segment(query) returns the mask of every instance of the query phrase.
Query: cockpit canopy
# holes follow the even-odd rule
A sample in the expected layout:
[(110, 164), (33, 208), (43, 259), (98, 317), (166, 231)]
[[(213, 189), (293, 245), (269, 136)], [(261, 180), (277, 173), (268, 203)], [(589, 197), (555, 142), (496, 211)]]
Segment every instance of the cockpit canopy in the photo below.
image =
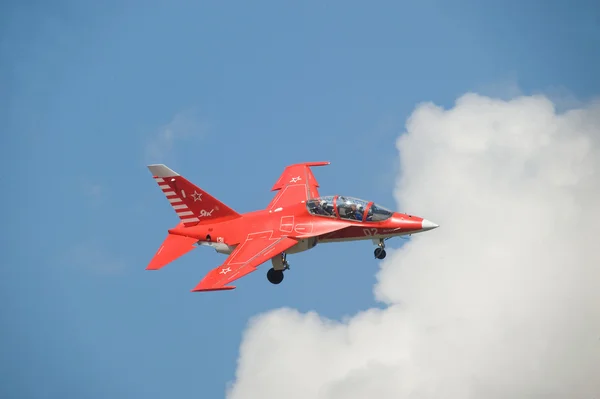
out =
[(356, 198), (336, 195), (337, 196), (326, 196), (310, 199), (306, 201), (307, 208), (310, 214), (365, 222), (376, 222), (385, 220), (391, 217), (393, 212), (375, 203)]

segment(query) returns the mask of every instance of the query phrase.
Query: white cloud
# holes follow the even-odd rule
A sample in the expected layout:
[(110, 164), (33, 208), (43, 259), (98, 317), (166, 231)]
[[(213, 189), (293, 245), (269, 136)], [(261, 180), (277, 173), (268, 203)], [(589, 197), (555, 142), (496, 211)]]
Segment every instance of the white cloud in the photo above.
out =
[(598, 246), (600, 219), (600, 104), (594, 104), (560, 114), (544, 96), (520, 97), (507, 101), (470, 94), (461, 97), (452, 109), (445, 110), (428, 103), (418, 106), (407, 123), (407, 132), (397, 140), (401, 166), (395, 194), (401, 209), (440, 223), (439, 229), (417, 235), (398, 251), (390, 250), (378, 274), (375, 296), (389, 307), (361, 312), (343, 323), (326, 320), (313, 313), (304, 314), (292, 309), (279, 309), (256, 317), (245, 332), (234, 384), (228, 394), (229, 399), (310, 398), (568, 398), (572, 399), (600, 397), (600, 252)]
[(151, 137), (146, 146), (146, 158), (147, 162), (154, 163), (167, 162), (173, 154), (174, 149), (174, 145), (177, 141), (186, 140), (203, 135), (206, 130), (206, 126), (202, 122), (198, 110), (194, 108), (191, 108), (177, 113), (169, 123), (159, 128), (157, 132)]
[(487, 96), (494, 97), (500, 99), (510, 100), (512, 98), (523, 95), (523, 93), (519, 84), (517, 75), (510, 73), (504, 77), (504, 78), (492, 83), (480, 84), (476, 89), (477, 92)]

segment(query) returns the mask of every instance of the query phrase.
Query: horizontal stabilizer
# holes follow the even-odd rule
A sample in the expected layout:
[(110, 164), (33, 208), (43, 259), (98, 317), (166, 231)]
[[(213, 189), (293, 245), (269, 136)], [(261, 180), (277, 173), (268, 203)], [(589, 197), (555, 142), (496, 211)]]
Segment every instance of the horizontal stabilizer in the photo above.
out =
[(172, 234), (168, 234), (168, 235), (150, 262), (146, 268), (146, 270), (157, 270), (161, 268), (195, 248), (194, 245), (198, 240), (195, 238)]

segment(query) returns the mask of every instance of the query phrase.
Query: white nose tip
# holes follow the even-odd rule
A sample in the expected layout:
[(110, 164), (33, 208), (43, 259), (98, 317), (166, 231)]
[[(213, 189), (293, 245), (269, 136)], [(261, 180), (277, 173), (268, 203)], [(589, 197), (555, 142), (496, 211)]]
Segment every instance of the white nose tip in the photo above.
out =
[(439, 227), (439, 225), (428, 220), (424, 219), (422, 221), (422, 229), (425, 230), (430, 230)]

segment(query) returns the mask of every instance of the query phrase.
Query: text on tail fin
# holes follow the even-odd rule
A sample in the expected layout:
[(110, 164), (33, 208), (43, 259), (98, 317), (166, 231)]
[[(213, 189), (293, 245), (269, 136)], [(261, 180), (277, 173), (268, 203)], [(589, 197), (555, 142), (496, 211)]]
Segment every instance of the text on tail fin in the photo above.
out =
[(236, 212), (177, 173), (173, 171), (164, 165), (149, 165), (148, 167), (153, 174), (154, 178), (185, 226), (189, 227), (205, 220), (209, 220), (226, 217), (236, 217), (241, 216)]

